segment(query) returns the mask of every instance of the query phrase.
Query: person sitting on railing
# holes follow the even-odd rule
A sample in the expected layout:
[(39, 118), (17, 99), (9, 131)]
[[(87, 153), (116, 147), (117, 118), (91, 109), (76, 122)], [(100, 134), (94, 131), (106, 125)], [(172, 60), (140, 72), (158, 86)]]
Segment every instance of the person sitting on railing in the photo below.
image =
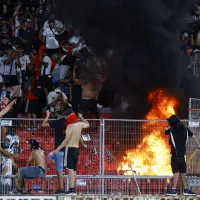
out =
[[(45, 176), (45, 173), (47, 169), (47, 167), (45, 159), (44, 152), (41, 148), (38, 141), (36, 139), (33, 139), (29, 140), (29, 143), (31, 154), (28, 160), (27, 166), (25, 167), (19, 168), (18, 172), (16, 176), (17, 180), (17, 187), (9, 193), (12, 194), (22, 194), (23, 192), (23, 186), (25, 185), (24, 180), (25, 178), (29, 179), (36, 178), (41, 178)], [(35, 163), (35, 166), (30, 166), (32, 162)]]

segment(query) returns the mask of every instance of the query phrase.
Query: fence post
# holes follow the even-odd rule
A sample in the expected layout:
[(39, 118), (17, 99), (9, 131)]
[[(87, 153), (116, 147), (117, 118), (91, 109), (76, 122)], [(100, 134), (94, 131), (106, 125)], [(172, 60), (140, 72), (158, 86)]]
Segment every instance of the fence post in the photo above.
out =
[(101, 193), (103, 196), (104, 192), (104, 162), (105, 148), (104, 149), (105, 141), (105, 119), (101, 119), (100, 124), (100, 131), (101, 135), (100, 139), (101, 139), (100, 143), (101, 149), (100, 153), (101, 155), (101, 178), (102, 176), (101, 181)]
[(189, 98), (189, 120), (193, 119), (192, 118), (191, 113), (191, 109), (190, 111), (191, 107), (191, 100), (193, 99)]
[[(99, 132), (99, 174), (97, 174), (101, 176), (102, 174), (102, 134), (103, 130), (102, 129), (102, 124), (101, 126), (102, 122), (102, 119), (100, 119), (99, 122), (100, 131)], [(102, 187), (101, 183), (101, 179), (99, 179), (99, 192), (101, 195), (102, 191), (101, 187)]]
[(1, 117), (0, 120), (0, 146), (1, 144), (2, 140), (1, 142), (2, 136), (2, 128), (1, 127), (2, 121)]

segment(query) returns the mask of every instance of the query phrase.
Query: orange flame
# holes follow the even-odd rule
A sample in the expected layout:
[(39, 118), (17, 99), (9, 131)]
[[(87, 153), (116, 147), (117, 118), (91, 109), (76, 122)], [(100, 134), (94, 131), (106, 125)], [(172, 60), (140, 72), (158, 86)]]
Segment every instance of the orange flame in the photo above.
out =
[[(139, 175), (172, 175), (170, 164), (170, 153), (169, 142), (166, 138), (163, 133), (166, 123), (162, 122), (150, 121), (152, 122), (145, 122), (142, 126), (142, 130), (146, 133), (148, 133), (143, 139), (140, 145), (139, 145), (134, 149), (126, 151), (126, 156), (124, 156), (123, 161), (117, 170), (123, 170), (125, 175), (131, 175), (133, 170)], [(177, 104), (177, 100), (173, 97), (168, 96), (163, 90), (157, 90), (157, 91), (149, 93), (149, 101), (152, 102), (152, 107), (151, 111), (147, 114), (146, 119), (149, 120), (164, 120), (174, 114), (176, 113), (174, 109)]]

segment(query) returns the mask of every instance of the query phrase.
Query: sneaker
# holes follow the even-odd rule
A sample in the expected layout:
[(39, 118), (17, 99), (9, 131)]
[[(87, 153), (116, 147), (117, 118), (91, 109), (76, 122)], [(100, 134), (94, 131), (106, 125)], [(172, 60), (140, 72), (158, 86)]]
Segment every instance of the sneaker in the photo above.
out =
[(166, 191), (165, 194), (165, 195), (170, 196), (177, 196), (176, 190), (174, 189), (170, 189)]
[(67, 195), (77, 195), (75, 190), (73, 191), (74, 190), (69, 190), (64, 194)]
[(9, 194), (18, 195), (22, 195), (23, 194), (21, 189), (20, 191), (18, 188), (17, 188), (13, 189), (13, 190), (9, 192)]
[(183, 195), (188, 196), (196, 196), (196, 193), (193, 192), (187, 188), (188, 189), (184, 189), (183, 194)]
[(168, 189), (164, 189), (164, 195), (166, 195), (169, 190)]
[(54, 195), (58, 195), (65, 194), (65, 191), (62, 189), (60, 189), (54, 193)]

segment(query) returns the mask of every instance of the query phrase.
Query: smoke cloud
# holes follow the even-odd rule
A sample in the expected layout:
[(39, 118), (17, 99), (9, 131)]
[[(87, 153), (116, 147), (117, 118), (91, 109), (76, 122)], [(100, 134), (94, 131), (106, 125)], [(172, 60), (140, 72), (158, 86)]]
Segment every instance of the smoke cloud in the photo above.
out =
[(190, 96), (194, 95), (197, 97), (198, 90), (195, 81), (187, 67), (187, 62), (186, 57), (180, 50), (180, 45), (176, 38), (176, 33), (177, 29), (181, 28), (183, 24), (183, 18), (191, 7), (189, 0), (142, 0), (138, 1), (132, 0), (76, 0), (70, 1), (58, 0), (55, 5), (56, 17), (67, 23), (71, 22), (73, 26), (80, 29), (83, 37), (87, 45), (91, 47), (97, 55), (104, 55), (107, 48), (113, 48), (116, 52), (118, 64), (111, 72), (111, 82), (112, 87), (117, 88), (117, 94), (115, 102), (115, 111), (116, 117), (141, 118), (147, 113), (151, 105), (148, 104), (147, 98), (148, 92), (158, 88), (162, 88), (166, 90), (171, 94), (176, 96), (180, 99), (184, 99), (184, 104), (181, 105), (180, 113), (182, 117), (186, 117), (188, 105), (188, 101), (185, 101)]

